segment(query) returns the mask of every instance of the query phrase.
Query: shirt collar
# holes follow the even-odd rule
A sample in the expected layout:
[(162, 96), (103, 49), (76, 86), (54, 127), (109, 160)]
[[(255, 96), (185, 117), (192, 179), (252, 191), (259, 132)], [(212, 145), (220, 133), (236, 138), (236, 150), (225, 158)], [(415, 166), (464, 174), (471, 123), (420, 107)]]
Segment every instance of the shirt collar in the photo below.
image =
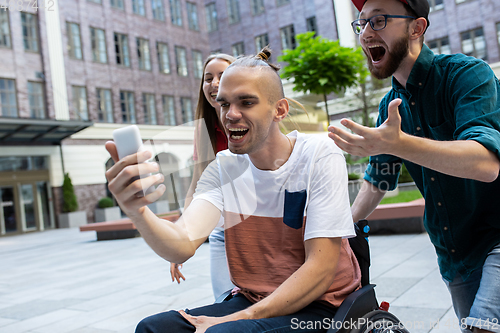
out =
[[(428, 76), (432, 66), (435, 55), (432, 50), (431, 50), (424, 44), (420, 53), (410, 73), (410, 75), (407, 81), (407, 87), (410, 85), (419, 88), (424, 87), (426, 83)], [(393, 90), (394, 89), (399, 92), (406, 90), (393, 76), (392, 81)]]

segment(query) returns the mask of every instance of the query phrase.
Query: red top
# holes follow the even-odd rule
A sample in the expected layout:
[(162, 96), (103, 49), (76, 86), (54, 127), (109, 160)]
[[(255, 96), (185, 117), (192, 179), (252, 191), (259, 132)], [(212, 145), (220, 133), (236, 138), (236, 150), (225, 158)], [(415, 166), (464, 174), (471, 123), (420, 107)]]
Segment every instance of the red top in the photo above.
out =
[[(219, 127), (217, 123), (216, 123), (214, 127), (216, 131), (216, 152), (220, 152), (220, 151), (228, 149), (228, 140), (227, 136), (223, 130)], [(196, 143), (197, 140), (194, 140), (194, 149), (193, 160), (196, 161), (198, 160), (197, 154)]]

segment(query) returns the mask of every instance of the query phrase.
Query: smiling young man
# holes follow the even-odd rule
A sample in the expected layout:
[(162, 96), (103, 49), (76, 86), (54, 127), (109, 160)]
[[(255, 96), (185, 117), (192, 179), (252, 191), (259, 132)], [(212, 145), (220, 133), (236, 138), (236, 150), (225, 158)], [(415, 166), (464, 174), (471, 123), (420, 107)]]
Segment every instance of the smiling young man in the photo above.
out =
[[(221, 122), (228, 132), (229, 149), (218, 153), (216, 159), (205, 170), (197, 185), (193, 201), (176, 224), (158, 218), (145, 206), (157, 199), (165, 189), (161, 184), (156, 191), (140, 199), (135, 195), (140, 189), (162, 181), (160, 176), (152, 176), (130, 183), (132, 177), (158, 170), (155, 165), (138, 166), (137, 162), (145, 161), (148, 153), (140, 153), (126, 157), (115, 164), (106, 174), (110, 189), (123, 209), (132, 220), (146, 241), (158, 255), (171, 262), (181, 263), (191, 257), (224, 213), (225, 242), (231, 281), (238, 287), (232, 300), (184, 311), (171, 311), (157, 314), (141, 321), (135, 332), (295, 332), (306, 323), (317, 323), (311, 328), (300, 332), (324, 332), (323, 328), (316, 324), (333, 318), (337, 307), (349, 294), (360, 286), (360, 274), (359, 267), (346, 238), (355, 236), (347, 192), (347, 172), (343, 154), (328, 137), (312, 136), (294, 132), (286, 136), (280, 132), (279, 123), (288, 114), (289, 106), (276, 68), (266, 62), (270, 54), (264, 51), (257, 57), (240, 58), (227, 68), (222, 76), (217, 99), (221, 106)], [(116, 161), (116, 154), (114, 143), (110, 142), (105, 146)]]
[(497, 208), (500, 196), (500, 84), (489, 66), (481, 60), (461, 55), (435, 55), (423, 42), (424, 34), (429, 24), (429, 6), (427, 0), (352, 0), (361, 15), (352, 24), (355, 33), (359, 35), (361, 45), (367, 57), (370, 71), (377, 78), (393, 77), (392, 89), (379, 104), (378, 128), (367, 128), (346, 119), (340, 122), (354, 133), (333, 126), (329, 128), (330, 136), (340, 148), (354, 155), (371, 157), (366, 171), (362, 188), (352, 207), (354, 221), (369, 215), (379, 203), (385, 192), (396, 188), (401, 162), (405, 164), (426, 201), (424, 224), (436, 249), (440, 270), (452, 296), (454, 308), (464, 331), (471, 329), (500, 332), (500, 220)]

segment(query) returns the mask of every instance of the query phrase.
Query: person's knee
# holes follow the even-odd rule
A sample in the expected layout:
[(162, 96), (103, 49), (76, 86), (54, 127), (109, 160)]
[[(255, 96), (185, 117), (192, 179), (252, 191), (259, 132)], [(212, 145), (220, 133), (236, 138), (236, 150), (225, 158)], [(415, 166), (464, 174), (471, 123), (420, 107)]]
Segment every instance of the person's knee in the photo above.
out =
[(190, 326), (177, 311), (170, 311), (161, 313), (151, 316), (145, 318), (138, 323), (135, 333), (146, 333), (169, 332), (173, 332), (177, 333), (185, 331)]

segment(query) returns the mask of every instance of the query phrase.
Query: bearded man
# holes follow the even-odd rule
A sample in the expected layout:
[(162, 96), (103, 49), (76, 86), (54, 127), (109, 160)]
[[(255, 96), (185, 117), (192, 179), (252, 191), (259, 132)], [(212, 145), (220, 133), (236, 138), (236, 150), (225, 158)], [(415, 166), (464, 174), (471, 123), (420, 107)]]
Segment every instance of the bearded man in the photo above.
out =
[(401, 164), (404, 163), (425, 199), (424, 225), (436, 250), (441, 274), (451, 294), (454, 308), (463, 331), (487, 331), (500, 332), (500, 219), (497, 207), (500, 201), (500, 84), (489, 66), (484, 61), (462, 55), (436, 55), (422, 42), (428, 25), (429, 4), (427, 0), (351, 0), (361, 14), (352, 24), (354, 32), (359, 35), (360, 43), (368, 59), (368, 65), (372, 74), (380, 79), (392, 76), (392, 88), (380, 103), (377, 128), (367, 128), (344, 118), (341, 123), (354, 133), (331, 126), (329, 135), (341, 149), (357, 156), (370, 156), (370, 162), (365, 172), (364, 183), (352, 207), (354, 221), (367, 217), (376, 207), (386, 191), (395, 189)]

